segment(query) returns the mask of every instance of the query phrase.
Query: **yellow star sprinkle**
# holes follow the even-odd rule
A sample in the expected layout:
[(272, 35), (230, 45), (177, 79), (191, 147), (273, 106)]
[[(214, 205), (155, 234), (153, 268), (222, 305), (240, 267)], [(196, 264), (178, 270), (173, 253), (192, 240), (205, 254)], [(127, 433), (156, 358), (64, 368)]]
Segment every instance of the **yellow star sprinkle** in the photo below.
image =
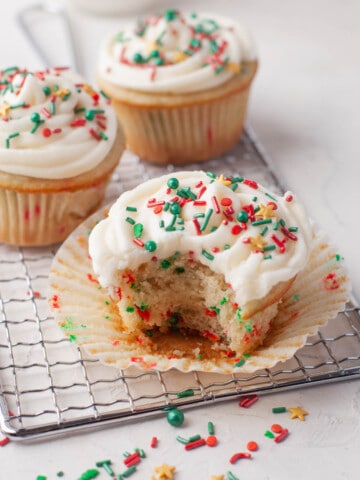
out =
[(255, 213), (255, 216), (258, 216), (264, 218), (262, 219), (267, 219), (275, 216), (274, 211), (274, 205), (270, 204), (268, 205), (260, 204), (259, 210)]
[(96, 93), (94, 89), (89, 85), (88, 84), (84, 84), (83, 87), (83, 91), (89, 95), (91, 96), (95, 94)]
[(174, 63), (179, 63), (187, 59), (189, 57), (185, 53), (181, 51), (178, 51), (173, 54), (173, 59)]
[(215, 181), (216, 181), (223, 184), (223, 185), (227, 186), (231, 185), (231, 180), (226, 179), (222, 173), (220, 176), (215, 179)]
[(7, 117), (10, 111), (10, 105), (6, 102), (5, 102), (1, 105), (0, 106), (0, 117)]
[(263, 239), (263, 237), (259, 234), (254, 237), (249, 237), (249, 241), (252, 251), (263, 251), (264, 246), (268, 245), (267, 244)]
[(236, 63), (232, 62), (228, 62), (226, 66), (226, 69), (230, 71), (235, 73), (239, 73), (240, 71), (240, 65)]
[(158, 50), (159, 46), (158, 45), (155, 41), (151, 41), (146, 44), (146, 49), (147, 53), (151, 53), (154, 50)]
[(305, 419), (304, 417), (309, 414), (308, 413), (308, 412), (304, 410), (301, 407), (297, 406), (299, 407), (288, 408), (288, 409), (291, 413), (290, 419), (294, 419), (297, 418), (302, 421), (306, 420)]
[(224, 475), (212, 475), (210, 479), (211, 480), (224, 480)]
[(160, 466), (154, 468), (158, 476), (158, 480), (174, 479), (173, 478), (173, 473), (175, 470), (175, 466), (170, 466), (164, 463)]
[(63, 98), (64, 97), (70, 94), (70, 91), (67, 89), (59, 89), (53, 93), (54, 95), (54, 96)]

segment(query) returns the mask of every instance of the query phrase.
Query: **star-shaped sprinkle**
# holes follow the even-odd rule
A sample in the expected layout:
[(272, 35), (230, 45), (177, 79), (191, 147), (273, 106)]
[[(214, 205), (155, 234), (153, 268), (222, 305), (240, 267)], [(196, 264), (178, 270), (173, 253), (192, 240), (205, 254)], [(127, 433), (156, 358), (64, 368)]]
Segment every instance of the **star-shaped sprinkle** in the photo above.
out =
[(304, 410), (300, 407), (299, 406), (297, 407), (289, 408), (287, 409), (291, 412), (290, 419), (294, 419), (297, 418), (302, 421), (306, 420), (305, 419), (305, 416), (308, 415), (308, 412)]
[(151, 41), (146, 44), (146, 49), (147, 53), (151, 53), (152, 51), (157, 50), (159, 46), (158, 45), (155, 41)]
[(189, 57), (185, 53), (181, 51), (178, 51), (173, 54), (173, 62), (175, 63), (179, 63), (187, 59)]
[(252, 251), (263, 251), (264, 248), (267, 244), (264, 240), (262, 236), (259, 234), (254, 237), (249, 237), (249, 243), (251, 247)]
[(258, 216), (264, 218), (262, 219), (267, 219), (275, 216), (274, 211), (274, 206), (271, 204), (268, 205), (260, 204), (259, 210), (255, 213), (255, 216)]
[(0, 117), (8, 117), (8, 115), (10, 111), (10, 105), (6, 102), (4, 102), (4, 103), (0, 105)]
[(89, 85), (88, 84), (84, 84), (83, 87), (83, 91), (89, 95), (91, 96), (95, 94), (96, 93), (94, 89)]
[(67, 89), (59, 89), (53, 93), (54, 96), (62, 98), (70, 94), (70, 91)]
[(215, 179), (215, 181), (216, 181), (223, 184), (223, 185), (227, 186), (231, 185), (231, 180), (230, 180), (226, 178), (225, 178), (223, 174), (220, 175), (220, 176)]
[(210, 480), (224, 480), (224, 475), (212, 475), (210, 478)]
[(170, 479), (170, 480), (174, 478), (173, 475), (174, 470), (175, 472), (175, 466), (170, 466), (164, 463), (160, 466), (154, 468), (158, 476), (158, 480), (163, 480)]

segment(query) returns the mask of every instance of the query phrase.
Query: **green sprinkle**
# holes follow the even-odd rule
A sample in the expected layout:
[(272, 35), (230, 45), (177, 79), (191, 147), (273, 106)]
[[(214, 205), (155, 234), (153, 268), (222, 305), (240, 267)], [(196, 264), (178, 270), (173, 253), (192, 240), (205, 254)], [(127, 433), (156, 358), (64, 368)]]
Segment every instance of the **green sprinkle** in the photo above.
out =
[(170, 178), (169, 178), (167, 182), (167, 186), (172, 189), (174, 189), (178, 188), (179, 184), (178, 178), (172, 177)]
[(293, 298), (294, 301), (298, 301), (300, 298), (300, 294), (296, 293), (297, 294), (294, 294), (292, 298)]
[(37, 123), (41, 120), (40, 115), (39, 113), (35, 112), (34, 111), (31, 115), (30, 120), (33, 122)]
[(63, 477), (64, 476), (64, 472), (62, 471), (58, 471), (60, 472), (57, 472), (56, 476), (57, 474), (57, 477)]
[(38, 475), (36, 479), (37, 480), (47, 480), (47, 476), (42, 475)]
[(102, 90), (99, 91), (102, 96), (107, 100), (110, 100), (110, 97)]
[(220, 305), (223, 305), (228, 302), (228, 299), (225, 297), (223, 297), (220, 301)]
[(163, 209), (165, 212), (168, 211), (169, 207), (170, 207), (170, 203), (168, 202), (166, 202)]
[(287, 410), (287, 408), (285, 407), (275, 407), (273, 408), (272, 409), (272, 413), (277, 414), (281, 413), (285, 413)]
[(160, 228), (164, 228), (164, 224), (165, 226), (164, 220), (160, 220), (159, 225)]
[(210, 420), (208, 423), (208, 434), (210, 435), (214, 435), (215, 432), (213, 423)]
[(207, 176), (214, 180), (215, 180), (217, 175), (213, 172), (209, 171), (207, 171), (206, 174)]
[(107, 320), (109, 320), (111, 318), (110, 315), (106, 315), (104, 318)]
[(185, 268), (183, 267), (177, 267), (176, 266), (175, 271), (177, 274), (181, 274), (185, 272)]
[(176, 19), (177, 15), (177, 10), (175, 9), (169, 9), (165, 11), (163, 17), (164, 15), (164, 19), (168, 22), (170, 22)]
[(126, 207), (126, 211), (137, 212), (137, 208), (136, 207), (128, 206)]
[(264, 433), (264, 437), (265, 436), (268, 438), (272, 439), (276, 436), (270, 431), (268, 430)]
[(224, 250), (227, 250), (231, 248), (232, 247), (228, 244), (225, 244), (224, 246)]
[(145, 332), (146, 336), (151, 337), (153, 336), (153, 331), (149, 329), (150, 330), (145, 330)]
[(132, 225), (135, 225), (136, 222), (130, 217), (127, 217), (125, 220)]
[(336, 254), (334, 257), (335, 261), (341, 261), (342, 258), (340, 254)]
[(202, 251), (202, 255), (209, 260), (214, 260), (215, 257), (211, 254), (210, 253), (203, 249)]
[(226, 475), (227, 475), (227, 480), (239, 480), (238, 477), (237, 477), (230, 471), (228, 471)]
[(269, 227), (265, 226), (261, 229), (260, 233), (261, 237), (262, 235), (263, 237), (268, 230), (268, 228)]
[(125, 471), (121, 474), (121, 476), (126, 478), (127, 477), (128, 477), (133, 474), (136, 470), (136, 466), (132, 466), (130, 467)]
[(270, 194), (266, 192), (265, 191), (265, 195), (271, 199), (275, 201), (277, 201), (277, 199), (273, 196)]
[(103, 140), (108, 140), (108, 138), (106, 134), (102, 131), (101, 132), (100, 130), (99, 135)]
[(241, 359), (241, 360), (234, 364), (234, 368), (239, 367), (240, 367), (245, 364), (245, 360), (243, 359)]
[(55, 103), (53, 100), (50, 104), (50, 113), (53, 115), (55, 115), (56, 112)]
[(176, 435), (176, 440), (181, 443), (184, 444), (188, 444), (189, 442), (189, 440), (182, 437), (178, 435), (177, 437)]
[(284, 219), (280, 219), (279, 224), (280, 222), (280, 225), (284, 227), (286, 224), (285, 220)]
[(205, 213), (196, 213), (195, 215), (194, 213), (194, 218), (203, 218), (205, 217)]
[(194, 390), (192, 389), (188, 389), (178, 393), (177, 396), (179, 398), (183, 398), (187, 397), (194, 396)]
[(10, 139), (14, 138), (19, 136), (20, 134), (19, 132), (15, 132), (11, 134), (7, 137)]
[(245, 324), (244, 327), (247, 332), (251, 333), (253, 330), (253, 326), (252, 324), (248, 322), (248, 323)]
[(272, 244), (270, 245), (266, 245), (263, 247), (263, 251), (265, 252), (274, 250), (276, 249), (276, 245)]
[(210, 220), (211, 216), (213, 213), (213, 209), (209, 209), (204, 219), (204, 221), (202, 225), (201, 226), (200, 231), (205, 231), (206, 228)]
[(253, 227), (254, 226), (256, 226), (272, 223), (272, 219), (270, 217), (269, 219), (265, 219), (259, 220), (252, 222)]
[(44, 88), (43, 86), (43, 93), (47, 96), (51, 94), (51, 90), (49, 86), (45, 86)]
[(170, 207), (170, 212), (175, 215), (177, 215), (181, 212), (181, 208), (179, 204), (175, 202), (176, 203), (172, 203)]
[(166, 269), (167, 269), (171, 266), (171, 262), (170, 262), (167, 260), (162, 260), (160, 263), (161, 268)]
[(234, 192), (237, 190), (238, 186), (238, 184), (234, 184), (231, 186), (231, 190)]
[(134, 309), (136, 308), (130, 306), (126, 307), (126, 312), (131, 313), (132, 313), (136, 310)]
[(104, 304), (105, 303), (107, 305), (111, 304), (110, 303), (109, 300), (105, 300)]
[(298, 231), (298, 227), (294, 226), (296, 227), (289, 227), (288, 230), (290, 232), (297, 232)]
[(135, 238), (140, 238), (142, 235), (144, 226), (140, 223), (138, 223), (134, 225), (133, 230), (133, 231)]
[(265, 260), (269, 260), (272, 259), (272, 255), (270, 254), (266, 254), (268, 255), (264, 255), (263, 259)]
[(247, 222), (249, 217), (248, 216), (247, 212), (243, 210), (242, 210), (238, 213), (237, 217), (238, 221), (244, 223), (246, 223)]
[(145, 243), (145, 249), (150, 252), (152, 252), (156, 250), (157, 246), (156, 242), (151, 240), (150, 240)]
[(217, 226), (213, 226), (210, 228), (210, 232), (212, 233), (217, 230), (218, 227)]
[(134, 63), (138, 63), (137, 64), (145, 62), (144, 61), (144, 59), (141, 53), (138, 52), (134, 54), (133, 59)]

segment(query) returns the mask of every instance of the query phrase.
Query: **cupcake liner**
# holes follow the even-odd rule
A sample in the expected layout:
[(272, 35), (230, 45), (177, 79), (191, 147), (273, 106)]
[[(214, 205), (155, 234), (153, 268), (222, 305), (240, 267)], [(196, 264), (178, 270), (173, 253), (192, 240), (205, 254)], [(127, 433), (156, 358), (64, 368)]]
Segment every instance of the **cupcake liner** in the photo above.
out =
[(48, 245), (63, 241), (80, 223), (98, 208), (104, 196), (108, 179), (104, 179), (95, 186), (67, 192), (32, 193), (6, 189), (0, 189), (0, 242), (22, 246)]
[(215, 343), (201, 337), (191, 337), (185, 338), (176, 333), (168, 334), (155, 334), (151, 337), (136, 337), (126, 333), (122, 328), (122, 322), (116, 307), (111, 301), (106, 289), (101, 288), (92, 270), (91, 260), (88, 255), (88, 236), (94, 224), (106, 215), (106, 208), (88, 219), (72, 233), (59, 250), (53, 262), (50, 275), (50, 305), (54, 313), (55, 319), (68, 337), (79, 345), (85, 354), (96, 357), (104, 364), (124, 369), (133, 366), (143, 369), (154, 369), (163, 371), (174, 368), (184, 372), (193, 371), (224, 373), (251, 373), (259, 369), (271, 368), (278, 362), (288, 360), (305, 344), (307, 337), (314, 335), (318, 329), (343, 310), (349, 298), (350, 284), (342, 259), (320, 233), (315, 235), (313, 247), (307, 266), (297, 277), (280, 304), (278, 313), (273, 322), (272, 328), (263, 345), (251, 353), (240, 358), (228, 358), (223, 350)]
[(212, 102), (192, 106), (172, 108), (138, 108), (134, 106), (125, 105), (121, 102), (113, 100), (112, 104), (123, 124), (128, 147), (143, 159), (158, 164), (182, 164), (203, 161), (222, 154), (234, 146), (242, 132), (245, 120), (249, 91), (249, 87), (244, 90)]

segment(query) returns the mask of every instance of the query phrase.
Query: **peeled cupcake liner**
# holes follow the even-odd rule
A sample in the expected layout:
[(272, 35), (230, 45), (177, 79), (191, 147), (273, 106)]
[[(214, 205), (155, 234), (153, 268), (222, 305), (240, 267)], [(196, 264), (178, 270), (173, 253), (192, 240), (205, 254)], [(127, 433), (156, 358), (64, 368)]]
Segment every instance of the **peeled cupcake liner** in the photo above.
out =
[(343, 310), (350, 296), (350, 282), (342, 259), (321, 233), (316, 233), (309, 261), (305, 269), (298, 274), (295, 281), (282, 300), (270, 332), (262, 345), (251, 353), (240, 358), (229, 358), (223, 355), (214, 355), (213, 359), (201, 360), (197, 357), (199, 350), (194, 349), (185, 355), (175, 347), (175, 355), (171, 343), (171, 335), (168, 339), (169, 349), (166, 353), (142, 347), (138, 340), (121, 329), (121, 321), (118, 311), (109, 300), (108, 291), (100, 286), (94, 274), (88, 252), (88, 236), (96, 222), (106, 215), (106, 208), (89, 218), (72, 233), (60, 248), (53, 262), (50, 275), (50, 305), (54, 313), (54, 318), (67, 336), (78, 345), (86, 356), (95, 357), (103, 364), (121, 369), (135, 366), (143, 370), (152, 369), (164, 371), (174, 368), (183, 372), (197, 371), (217, 373), (252, 373), (260, 369), (271, 368), (277, 363), (290, 359), (305, 343), (307, 338), (317, 333), (318, 329), (337, 316), (338, 312)]

